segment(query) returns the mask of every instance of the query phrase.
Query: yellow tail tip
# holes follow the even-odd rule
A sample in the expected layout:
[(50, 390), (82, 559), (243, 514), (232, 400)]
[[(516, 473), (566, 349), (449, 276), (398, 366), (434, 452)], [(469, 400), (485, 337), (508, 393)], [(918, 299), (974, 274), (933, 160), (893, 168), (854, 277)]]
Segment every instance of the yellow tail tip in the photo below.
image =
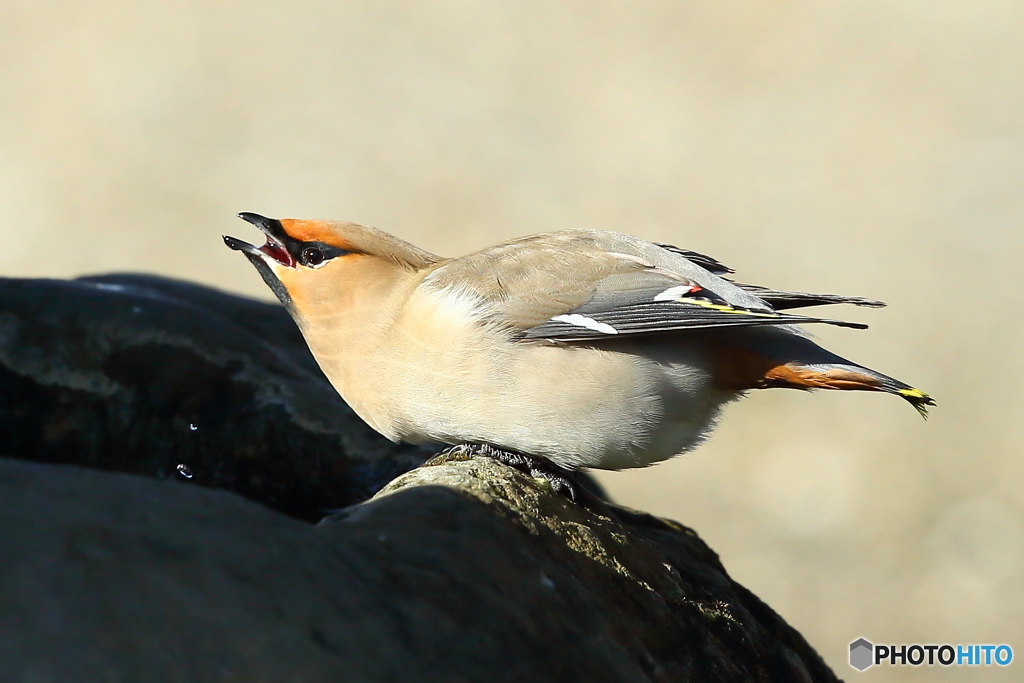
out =
[(927, 419), (928, 415), (927, 406), (931, 405), (935, 405), (934, 399), (926, 393), (915, 388), (898, 389), (897, 393), (911, 403), (923, 418)]

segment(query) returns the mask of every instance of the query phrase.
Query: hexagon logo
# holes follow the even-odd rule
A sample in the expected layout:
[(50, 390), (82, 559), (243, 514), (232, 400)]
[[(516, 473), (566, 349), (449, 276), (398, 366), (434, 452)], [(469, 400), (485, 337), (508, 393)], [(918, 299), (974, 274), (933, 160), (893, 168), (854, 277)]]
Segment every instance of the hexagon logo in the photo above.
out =
[(850, 643), (849, 665), (859, 671), (863, 671), (873, 665), (873, 644), (862, 637)]

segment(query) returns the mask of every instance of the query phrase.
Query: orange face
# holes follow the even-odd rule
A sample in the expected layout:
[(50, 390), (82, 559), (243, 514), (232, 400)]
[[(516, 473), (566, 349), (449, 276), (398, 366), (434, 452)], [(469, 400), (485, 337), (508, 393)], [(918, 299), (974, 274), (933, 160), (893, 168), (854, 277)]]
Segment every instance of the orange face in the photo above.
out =
[(250, 213), (241, 213), (240, 217), (258, 227), (266, 236), (266, 242), (261, 248), (232, 237), (223, 238), (229, 247), (243, 252), (282, 302), (291, 310), (300, 304), (294, 298), (306, 289), (303, 285), (309, 274), (345, 257), (357, 255), (349, 240), (344, 237), (343, 224), (288, 219), (282, 220), (273, 219)]
[(325, 221), (297, 219), (280, 219), (280, 223), (285, 234), (292, 239), (299, 242), (320, 243), (328, 245), (349, 253), (359, 251), (344, 235), (341, 229), (342, 224)]
[(340, 311), (353, 310), (363, 301), (371, 301), (403, 277), (436, 261), (435, 257), (380, 231), (353, 223), (292, 219), (273, 219), (244, 212), (239, 216), (258, 227), (267, 237), (266, 244), (258, 248), (235, 238), (224, 237), (228, 246), (244, 253), (258, 270), (266, 283), (297, 319), (301, 321), (338, 315)]

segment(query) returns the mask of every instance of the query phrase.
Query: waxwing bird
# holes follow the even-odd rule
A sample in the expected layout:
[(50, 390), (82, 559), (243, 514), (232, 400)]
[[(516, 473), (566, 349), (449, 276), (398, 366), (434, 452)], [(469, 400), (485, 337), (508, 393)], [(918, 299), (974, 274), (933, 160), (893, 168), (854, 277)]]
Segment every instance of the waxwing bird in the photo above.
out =
[(294, 318), (326, 376), (356, 413), (381, 434), (395, 441), (479, 444), (514, 453), (545, 458), (564, 468), (617, 469), (646, 466), (694, 448), (711, 429), (723, 405), (754, 389), (775, 387), (875, 391), (899, 395), (923, 413), (934, 401), (921, 390), (830, 353), (810, 340), (797, 325), (813, 323), (865, 328), (860, 324), (794, 314), (791, 309), (838, 303), (877, 307), (883, 303), (855, 297), (787, 292), (741, 284), (726, 278), (732, 271), (712, 258), (666, 244), (656, 244), (615, 232), (568, 230), (515, 239), (460, 258), (441, 258), (374, 228), (343, 222), (267, 218), (244, 212), (239, 216), (265, 232), (267, 242), (260, 247), (226, 236), (226, 245), (245, 254)]

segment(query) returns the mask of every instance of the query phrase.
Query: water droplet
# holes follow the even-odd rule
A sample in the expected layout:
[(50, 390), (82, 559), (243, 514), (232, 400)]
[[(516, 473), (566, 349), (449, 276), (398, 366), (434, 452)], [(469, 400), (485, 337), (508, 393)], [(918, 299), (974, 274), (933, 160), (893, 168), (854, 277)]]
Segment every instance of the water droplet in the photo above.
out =
[(178, 464), (176, 468), (179, 474), (188, 479), (192, 479), (193, 475), (191, 469), (187, 465), (183, 464)]
[(196, 424), (190, 422), (189, 427), (190, 431), (195, 431), (199, 428), (198, 427)]

